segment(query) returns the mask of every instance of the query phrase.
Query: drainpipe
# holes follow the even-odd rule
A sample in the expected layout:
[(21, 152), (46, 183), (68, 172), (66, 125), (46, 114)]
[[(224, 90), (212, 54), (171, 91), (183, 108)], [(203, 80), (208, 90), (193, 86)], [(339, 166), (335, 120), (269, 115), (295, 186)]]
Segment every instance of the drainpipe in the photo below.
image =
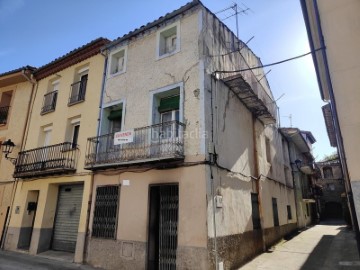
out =
[(103, 110), (102, 112), (103, 99), (105, 92), (106, 76), (107, 76), (106, 72), (107, 68), (108, 56), (102, 52), (101, 51), (101, 56), (102, 54), (105, 58), (104, 65), (103, 78), (101, 92), (100, 96), (99, 109), (98, 123), (97, 132), (97, 136), (100, 136), (102, 120), (102, 118)]
[(215, 189), (215, 182), (214, 180), (211, 166), (215, 163), (216, 159), (216, 157), (214, 149), (214, 127), (213, 98), (213, 89), (212, 87), (213, 83), (213, 79), (215, 82), (215, 91), (217, 88), (217, 81), (215, 77), (214, 79), (211, 77), (210, 76), (211, 82), (210, 92), (211, 96), (211, 140), (209, 148), (211, 147), (211, 151), (210, 149), (208, 150), (210, 158), (210, 162), (209, 166), (210, 170), (211, 187), (212, 207), (213, 224), (214, 236), (214, 242), (215, 264), (215, 269), (218, 270), (219, 266), (218, 252), (217, 247), (217, 239), (216, 220), (216, 216)]
[(295, 203), (295, 207), (297, 223), (297, 228), (301, 227), (300, 226), (299, 212), (298, 205), (297, 187), (296, 185), (295, 176), (293, 168), (294, 163), (292, 161), (290, 151), (290, 145), (289, 141), (287, 141), (288, 149), (289, 160), (290, 162), (291, 172), (293, 183), (294, 197)]
[(254, 168), (255, 172), (254, 176), (256, 177), (255, 181), (256, 185), (256, 191), (258, 195), (258, 201), (259, 211), (261, 230), (263, 250), (264, 251), (266, 251), (266, 242), (264, 228), (264, 219), (262, 207), (261, 189), (260, 184), (260, 173), (259, 164), (258, 151), (258, 147), (256, 135), (256, 118), (253, 114), (252, 117), (252, 123), (253, 139), (254, 147), (253, 145), (254, 164), (255, 164)]

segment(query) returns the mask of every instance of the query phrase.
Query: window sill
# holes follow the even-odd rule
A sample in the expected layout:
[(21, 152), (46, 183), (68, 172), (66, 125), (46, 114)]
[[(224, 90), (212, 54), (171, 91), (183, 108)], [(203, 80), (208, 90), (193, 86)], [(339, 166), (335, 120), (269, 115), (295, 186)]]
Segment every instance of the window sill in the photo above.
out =
[(50, 110), (43, 112), (41, 112), (40, 115), (44, 115), (55, 111), (55, 109), (51, 110)]
[(170, 53), (166, 53), (161, 55), (157, 54), (157, 60), (161, 60), (161, 59), (169, 57), (178, 53), (179, 51), (180, 53), (180, 49), (176, 49), (176, 50)]
[(68, 102), (68, 107), (81, 103), (82, 103), (86, 100), (85, 99), (81, 99), (83, 100), (76, 101), (69, 103)]
[(121, 71), (116, 73), (110, 74), (108, 75), (108, 79), (111, 78), (115, 77), (122, 74), (126, 73), (126, 69), (125, 69)]

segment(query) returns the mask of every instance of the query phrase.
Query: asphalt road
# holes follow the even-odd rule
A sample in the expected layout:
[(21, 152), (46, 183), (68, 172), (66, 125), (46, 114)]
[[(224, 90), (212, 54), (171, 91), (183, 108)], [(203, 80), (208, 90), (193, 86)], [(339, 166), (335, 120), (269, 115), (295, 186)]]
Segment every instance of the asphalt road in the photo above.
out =
[(60, 270), (95, 270), (95, 269), (99, 270), (98, 268), (94, 268), (87, 265), (84, 265), (67, 262), (49, 259), (37, 256), (33, 256), (21, 253), (5, 251), (0, 251), (0, 270)]

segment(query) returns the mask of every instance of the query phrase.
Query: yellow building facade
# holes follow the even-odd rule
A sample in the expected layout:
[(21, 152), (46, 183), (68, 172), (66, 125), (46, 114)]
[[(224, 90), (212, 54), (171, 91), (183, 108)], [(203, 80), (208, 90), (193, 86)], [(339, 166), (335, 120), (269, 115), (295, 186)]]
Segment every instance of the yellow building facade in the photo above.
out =
[[(34, 68), (29, 66), (27, 66), (15, 70), (0, 74), (0, 144), (10, 139), (15, 145), (13, 153), (9, 154), (9, 157), (16, 156), (20, 149), (24, 136), (24, 132), (27, 119), (27, 115), (29, 108), (32, 95), (34, 82), (31, 78), (31, 74)], [(15, 181), (12, 176), (13, 168), (13, 164), (6, 159), (4, 154), (0, 153), (0, 238), (0, 243), (3, 244), (4, 236), (6, 232), (6, 226), (9, 216), (10, 208), (15, 186)]]
[(97, 123), (104, 65), (104, 58), (99, 49), (107, 43), (107, 39), (99, 38), (63, 56), (36, 70), (33, 74), (37, 81), (36, 89), (24, 140), (22, 151), (18, 154), (13, 176), (19, 179), (14, 200), (9, 227), (6, 235), (5, 248), (11, 250), (24, 250), (32, 254), (37, 254), (51, 249), (69, 252), (74, 252), (74, 262), (81, 262), (83, 258), (86, 230), (88, 219), (88, 206), (91, 195), (92, 173), (84, 170), (85, 149), (87, 136), (97, 134)]

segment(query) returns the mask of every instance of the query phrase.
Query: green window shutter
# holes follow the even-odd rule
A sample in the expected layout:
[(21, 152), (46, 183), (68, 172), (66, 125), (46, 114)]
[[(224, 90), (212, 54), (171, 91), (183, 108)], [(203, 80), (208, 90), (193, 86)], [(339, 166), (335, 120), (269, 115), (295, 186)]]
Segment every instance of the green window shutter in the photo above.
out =
[(111, 111), (108, 117), (108, 121), (109, 120), (113, 121), (111, 120), (121, 119), (122, 117), (122, 111), (121, 109), (119, 110), (115, 110)]
[(179, 109), (180, 97), (179, 95), (175, 96), (174, 96), (166, 98), (162, 98), (160, 101), (160, 105), (158, 108), (158, 110), (160, 113), (168, 111), (175, 110)]

